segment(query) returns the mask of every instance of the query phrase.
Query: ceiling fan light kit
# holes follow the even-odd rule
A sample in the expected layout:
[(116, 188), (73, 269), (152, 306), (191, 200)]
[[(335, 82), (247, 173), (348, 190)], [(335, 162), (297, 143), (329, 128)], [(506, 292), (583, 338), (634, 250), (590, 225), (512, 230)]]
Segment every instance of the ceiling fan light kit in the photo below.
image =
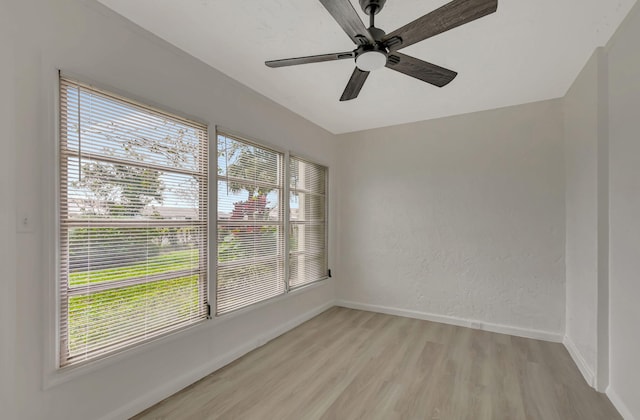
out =
[(497, 11), (498, 0), (454, 0), (431, 12), (388, 34), (375, 26), (375, 17), (384, 7), (386, 0), (359, 0), (360, 6), (369, 17), (370, 25), (367, 29), (349, 0), (319, 0), (322, 4), (357, 46), (353, 51), (277, 60), (267, 61), (266, 66), (274, 68), (295, 65), (354, 58), (356, 67), (340, 99), (342, 101), (356, 99), (370, 72), (385, 67), (439, 87), (445, 86), (457, 76), (456, 72), (398, 52), (398, 50), (490, 14)]
[(382, 68), (386, 65), (387, 59), (387, 55), (382, 51), (370, 50), (372, 51), (366, 51), (356, 56), (356, 65), (360, 70), (365, 71), (372, 71), (377, 70)]

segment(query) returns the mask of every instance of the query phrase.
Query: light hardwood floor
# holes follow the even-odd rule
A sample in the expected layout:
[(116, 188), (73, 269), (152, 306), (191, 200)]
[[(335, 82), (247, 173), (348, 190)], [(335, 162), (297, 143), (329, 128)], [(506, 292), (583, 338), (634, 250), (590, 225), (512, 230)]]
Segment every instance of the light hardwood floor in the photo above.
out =
[(607, 398), (588, 387), (563, 345), (412, 319), (335, 307), (265, 345), (138, 415), (134, 419), (339, 419), (538, 420), (599, 420), (622, 419)]

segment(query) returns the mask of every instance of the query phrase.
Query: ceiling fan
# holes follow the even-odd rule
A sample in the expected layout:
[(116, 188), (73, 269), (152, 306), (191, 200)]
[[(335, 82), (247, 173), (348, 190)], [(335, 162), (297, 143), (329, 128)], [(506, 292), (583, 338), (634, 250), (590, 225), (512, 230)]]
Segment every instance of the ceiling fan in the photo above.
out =
[(273, 68), (303, 64), (355, 58), (356, 67), (339, 101), (355, 99), (358, 95), (371, 71), (386, 67), (439, 87), (445, 86), (457, 76), (456, 72), (398, 52), (403, 48), (495, 12), (497, 11), (498, 0), (454, 0), (443, 6), (388, 34), (375, 26), (375, 15), (381, 11), (387, 0), (358, 0), (362, 9), (369, 17), (371, 27), (367, 29), (349, 0), (319, 0), (357, 46), (353, 51), (294, 58), (266, 61), (266, 65)]

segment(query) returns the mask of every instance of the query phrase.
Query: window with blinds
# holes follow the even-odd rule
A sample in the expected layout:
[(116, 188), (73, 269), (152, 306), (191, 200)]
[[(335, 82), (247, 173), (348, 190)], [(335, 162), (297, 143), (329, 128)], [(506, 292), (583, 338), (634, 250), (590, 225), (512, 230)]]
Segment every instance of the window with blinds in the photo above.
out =
[(60, 367), (101, 357), (208, 318), (207, 288), (208, 146), (207, 127), (62, 77), (60, 83), (60, 219), (59, 223), (60, 245), (59, 299)]
[(326, 198), (327, 168), (228, 134), (219, 133), (217, 137), (217, 249), (216, 315), (222, 315), (288, 292), (296, 288), (327, 278), (327, 257)]
[(283, 154), (229, 135), (218, 134), (217, 151), (217, 253), (216, 314), (224, 314), (285, 293), (286, 278), (284, 258), (285, 254), (284, 181), (284, 158)]
[(292, 289), (327, 278), (327, 254), (326, 243), (327, 239), (326, 220), (326, 179), (327, 173), (325, 167), (291, 156), (289, 164), (290, 189), (289, 194), (289, 229), (290, 233), (289, 246), (289, 288)]

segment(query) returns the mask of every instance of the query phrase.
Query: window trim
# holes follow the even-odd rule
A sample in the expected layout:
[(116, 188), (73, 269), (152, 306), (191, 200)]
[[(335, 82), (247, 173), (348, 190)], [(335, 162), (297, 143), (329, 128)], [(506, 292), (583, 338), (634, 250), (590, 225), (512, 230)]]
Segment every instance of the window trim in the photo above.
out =
[[(61, 193), (62, 189), (61, 144), (62, 139), (61, 124), (61, 88), (63, 80), (76, 84), (81, 87), (95, 91), (108, 97), (158, 114), (205, 132), (207, 139), (208, 168), (206, 177), (208, 193), (207, 212), (203, 221), (205, 226), (207, 256), (203, 271), (206, 277), (205, 286), (207, 290), (203, 296), (206, 304), (211, 305), (211, 288), (214, 284), (211, 275), (211, 208), (212, 192), (210, 188), (212, 178), (210, 158), (212, 150), (211, 133), (211, 125), (196, 118), (188, 117), (181, 113), (164, 109), (152, 102), (123, 93), (117, 89), (108, 88), (68, 72), (56, 68), (53, 99), (54, 103), (53, 112), (47, 107), (47, 115), (54, 121), (47, 126), (54, 125), (53, 159), (52, 163), (53, 167), (55, 188), (53, 190), (54, 197), (50, 200), (55, 208), (50, 220), (53, 227), (51, 237), (45, 233), (45, 243), (54, 243), (53, 269), (53, 286), (48, 288), (47, 295), (54, 294), (54, 299), (49, 298), (46, 302), (55, 304), (52, 312), (56, 315), (49, 321), (55, 325), (47, 330), (54, 336), (47, 339), (47, 351), (51, 345), (54, 350), (45, 352), (46, 366), (51, 366), (49, 359), (53, 353), (54, 360), (52, 372), (44, 375), (44, 390), (77, 376), (77, 372), (92, 371), (114, 360), (120, 360), (143, 351), (150, 345), (171, 340), (175, 337), (206, 324), (210, 317), (172, 327), (168, 330), (154, 336), (133, 342), (90, 358), (62, 365), (61, 311), (62, 307), (61, 278), (62, 251), (61, 238), (62, 228), (61, 218), (62, 200)], [(200, 172), (177, 169), (173, 172), (185, 175), (200, 176)], [(121, 162), (117, 159), (101, 159), (136, 167), (134, 162), (125, 161)], [(181, 221), (169, 221), (161, 224), (166, 225), (187, 225)], [(160, 165), (144, 165), (145, 168), (151, 166), (155, 169), (167, 170)], [(122, 282), (129, 286), (137, 285), (129, 279)], [(105, 290), (114, 289), (108, 284), (104, 284)], [(136, 225), (135, 220), (124, 224)], [(153, 221), (145, 221), (144, 225), (153, 224)], [(68, 297), (73, 295), (68, 291)]]

